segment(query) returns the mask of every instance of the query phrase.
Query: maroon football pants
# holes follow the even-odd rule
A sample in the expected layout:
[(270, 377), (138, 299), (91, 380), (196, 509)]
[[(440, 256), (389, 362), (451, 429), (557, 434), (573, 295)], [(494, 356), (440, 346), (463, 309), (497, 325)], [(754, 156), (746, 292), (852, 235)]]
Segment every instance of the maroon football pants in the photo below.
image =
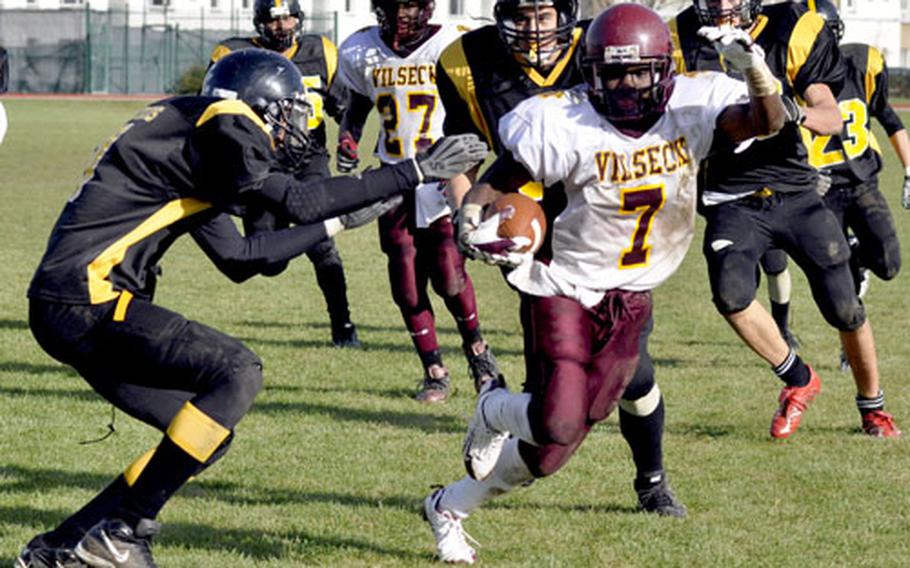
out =
[(433, 311), (427, 291), (427, 283), (431, 283), (434, 290), (444, 301), (447, 308), (455, 319), (464, 342), (469, 343), (479, 325), (473, 285), (464, 268), (465, 262), (454, 241), (454, 228), (448, 216), (442, 218), (421, 230), (414, 226), (412, 212), (414, 208), (413, 197), (406, 199), (400, 206), (379, 218), (379, 229), (381, 248), (388, 258), (388, 270), (393, 299), (400, 310), (406, 326), (419, 353), (428, 353), (438, 348)]
[(523, 390), (532, 395), (529, 411), (529, 418), (534, 438), (541, 446), (520, 443), (521, 455), (535, 477), (551, 475), (565, 464), (582, 442), (594, 424), (605, 419), (614, 409), (636, 369), (639, 358), (639, 339), (651, 313), (651, 293), (613, 290), (608, 292), (599, 304), (589, 309), (573, 299), (559, 296), (550, 297), (522, 296), (528, 377)]

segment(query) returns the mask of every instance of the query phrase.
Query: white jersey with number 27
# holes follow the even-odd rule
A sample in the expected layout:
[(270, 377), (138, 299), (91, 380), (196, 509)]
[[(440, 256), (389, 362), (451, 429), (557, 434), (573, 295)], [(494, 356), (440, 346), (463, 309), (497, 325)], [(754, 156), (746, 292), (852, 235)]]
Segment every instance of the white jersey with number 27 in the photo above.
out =
[(355, 92), (372, 100), (380, 116), (380, 127), (378, 151), (380, 160), (385, 163), (395, 163), (415, 156), (418, 150), (427, 147), (443, 134), (442, 130), (445, 112), (439, 100), (436, 84), (436, 64), (442, 50), (463, 33), (465, 28), (452, 24), (443, 24), (437, 32), (406, 57), (398, 55), (380, 38), (378, 25), (353, 33), (339, 48), (339, 76), (346, 85)]
[(500, 121), (499, 132), (505, 146), (536, 180), (548, 187), (562, 181), (568, 202), (552, 225), (552, 258), (548, 264), (537, 260), (523, 265), (510, 274), (509, 280), (520, 289), (535, 296), (567, 295), (589, 306), (598, 303), (606, 289), (653, 290), (679, 268), (693, 237), (696, 200), (696, 182), (699, 161), (706, 157), (712, 144), (717, 117), (728, 105), (748, 101), (745, 84), (718, 73), (701, 73), (690, 76), (678, 76), (664, 115), (638, 139), (620, 132), (592, 107), (583, 86), (571, 90), (542, 94), (524, 101)]

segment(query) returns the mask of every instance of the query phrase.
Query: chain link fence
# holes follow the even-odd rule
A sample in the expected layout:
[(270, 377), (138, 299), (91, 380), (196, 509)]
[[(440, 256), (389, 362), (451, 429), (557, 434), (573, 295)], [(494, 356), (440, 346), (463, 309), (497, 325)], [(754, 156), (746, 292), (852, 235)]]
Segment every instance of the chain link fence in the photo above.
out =
[[(0, 10), (0, 37), (9, 53), (9, 91), (21, 93), (98, 93), (119, 94), (179, 92), (186, 75), (198, 74), (207, 65), (212, 48), (224, 38), (239, 35), (252, 35), (251, 26), (238, 12), (216, 18), (201, 12), (198, 17), (169, 18), (167, 13), (137, 14), (122, 10), (95, 11), (87, 7), (83, 10)], [(334, 41), (337, 37), (337, 13), (307, 14), (305, 25), (307, 32), (324, 34)]]

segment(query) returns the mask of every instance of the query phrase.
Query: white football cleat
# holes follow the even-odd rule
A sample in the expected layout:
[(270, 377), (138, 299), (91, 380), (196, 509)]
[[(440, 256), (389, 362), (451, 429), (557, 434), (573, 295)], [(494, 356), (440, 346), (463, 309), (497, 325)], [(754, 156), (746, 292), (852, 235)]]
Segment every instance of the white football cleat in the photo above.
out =
[(492, 473), (510, 433), (496, 430), (489, 426), (484, 415), (484, 405), (490, 396), (502, 389), (504, 395), (509, 393), (498, 379), (484, 382), (478, 396), (474, 414), (469, 425), (463, 446), (463, 455), (465, 466), (470, 477), (479, 481), (483, 481)]
[(423, 515), (425, 520), (429, 523), (435, 537), (437, 553), (440, 560), (447, 563), (473, 564), (476, 560), (476, 552), (466, 541), (470, 540), (476, 544), (478, 542), (463, 530), (460, 518), (448, 511), (440, 511), (437, 507), (445, 489), (437, 489), (425, 499)]

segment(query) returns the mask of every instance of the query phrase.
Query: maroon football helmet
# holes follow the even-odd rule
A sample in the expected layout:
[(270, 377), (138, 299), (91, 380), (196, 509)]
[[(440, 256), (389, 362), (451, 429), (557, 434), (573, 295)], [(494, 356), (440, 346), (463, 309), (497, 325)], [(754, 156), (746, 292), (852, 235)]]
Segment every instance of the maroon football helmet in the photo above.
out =
[[(604, 11), (592, 21), (586, 35), (585, 50), (581, 64), (591, 102), (599, 112), (612, 122), (629, 123), (652, 120), (663, 113), (672, 92), (675, 76), (672, 54), (673, 49), (669, 29), (657, 13), (646, 7), (636, 4), (617, 4)], [(626, 86), (621, 81), (630, 69), (641, 70), (648, 69), (650, 76), (650, 85), (642, 88)], [(621, 83), (614, 88), (606, 88), (610, 79), (619, 79)]]
[[(380, 27), (380, 33), (383, 39), (396, 51), (405, 50), (420, 44), (427, 35), (430, 27), (429, 22), (435, 8), (435, 0), (372, 0), (372, 6)], [(398, 18), (399, 7), (403, 4), (418, 6), (418, 13), (416, 18)]]

